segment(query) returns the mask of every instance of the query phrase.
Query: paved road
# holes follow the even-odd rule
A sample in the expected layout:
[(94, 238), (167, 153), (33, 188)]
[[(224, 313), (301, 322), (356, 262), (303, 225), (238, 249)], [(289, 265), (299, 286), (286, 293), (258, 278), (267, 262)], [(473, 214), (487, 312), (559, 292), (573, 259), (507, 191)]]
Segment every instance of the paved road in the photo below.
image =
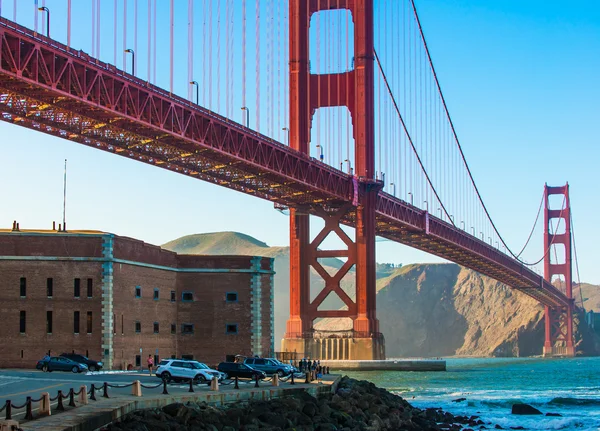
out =
[[(104, 382), (114, 385), (127, 385), (138, 379), (145, 386), (154, 386), (162, 382), (161, 380), (147, 373), (133, 372), (113, 374), (76, 374), (68, 372), (57, 372), (46, 373), (35, 370), (0, 370), (0, 409), (5, 405), (6, 400), (11, 400), (13, 405), (25, 405), (27, 395), (37, 400), (43, 392), (48, 392), (51, 398), (56, 396), (59, 389), (66, 395), (72, 387), (77, 392), (82, 385), (86, 385), (89, 391), (92, 384), (101, 389), (96, 394), (97, 398), (102, 396), (102, 386)], [(168, 393), (183, 393), (189, 391), (189, 384), (174, 383), (168, 385)], [(131, 394), (131, 387), (125, 388), (109, 388), (109, 394), (111, 398)], [(156, 395), (162, 393), (162, 386), (154, 389), (142, 389), (143, 395)], [(13, 409), (13, 418), (20, 419), (24, 416), (24, 409)], [(208, 391), (210, 387), (206, 384), (194, 385), (194, 391)], [(34, 414), (40, 403), (34, 403)], [(0, 419), (4, 419), (4, 411), (0, 415)], [(57, 404), (53, 401), (52, 406)], [(268, 384), (264, 383), (260, 386)]]

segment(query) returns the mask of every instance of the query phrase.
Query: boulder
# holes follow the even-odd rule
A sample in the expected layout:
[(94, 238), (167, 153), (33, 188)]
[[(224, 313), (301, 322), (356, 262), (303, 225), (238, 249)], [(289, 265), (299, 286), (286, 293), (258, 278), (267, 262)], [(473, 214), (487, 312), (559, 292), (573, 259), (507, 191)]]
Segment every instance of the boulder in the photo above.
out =
[(522, 415), (540, 415), (543, 413), (541, 412), (535, 408), (527, 404), (521, 403), (517, 404), (513, 404), (511, 414)]

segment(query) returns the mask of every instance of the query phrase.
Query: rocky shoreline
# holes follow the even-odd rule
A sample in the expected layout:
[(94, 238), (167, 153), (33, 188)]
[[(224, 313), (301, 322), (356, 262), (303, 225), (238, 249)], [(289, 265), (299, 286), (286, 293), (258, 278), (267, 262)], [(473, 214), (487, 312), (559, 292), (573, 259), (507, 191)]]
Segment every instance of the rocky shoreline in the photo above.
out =
[[(118, 422), (105, 427), (105, 431), (201, 431), (233, 431), (237, 430), (250, 431), (260, 430), (303, 431), (363, 430), (368, 431), (393, 430), (444, 430), (451, 431), (485, 429), (484, 422), (477, 417), (455, 416), (440, 409), (430, 408), (423, 410), (412, 406), (402, 398), (376, 386), (368, 381), (359, 381), (344, 376), (340, 381), (334, 394), (329, 394), (318, 399), (303, 391), (295, 391), (288, 396), (268, 401), (253, 401), (239, 405), (216, 407), (201, 403), (174, 403), (161, 408), (141, 410), (131, 413)], [(487, 424), (490, 429), (495, 427)]]

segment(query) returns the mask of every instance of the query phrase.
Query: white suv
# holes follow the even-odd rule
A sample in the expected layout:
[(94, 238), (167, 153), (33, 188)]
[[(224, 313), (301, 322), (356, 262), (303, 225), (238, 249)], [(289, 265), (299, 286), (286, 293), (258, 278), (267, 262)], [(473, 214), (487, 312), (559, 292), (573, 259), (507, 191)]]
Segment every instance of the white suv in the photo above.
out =
[(216, 370), (211, 369), (204, 364), (193, 360), (173, 359), (167, 359), (160, 362), (156, 372), (156, 377), (160, 378), (168, 382), (173, 381), (188, 381), (192, 379), (196, 382), (210, 382), (215, 375), (219, 381), (226, 379), (226, 375)]

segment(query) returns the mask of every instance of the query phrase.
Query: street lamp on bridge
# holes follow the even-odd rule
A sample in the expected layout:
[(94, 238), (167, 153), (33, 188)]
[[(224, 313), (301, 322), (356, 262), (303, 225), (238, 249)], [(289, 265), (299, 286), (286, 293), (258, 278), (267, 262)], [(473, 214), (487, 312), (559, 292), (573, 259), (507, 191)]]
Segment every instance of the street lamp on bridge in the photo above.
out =
[(390, 185), (392, 188), (392, 193), (395, 198), (396, 195), (396, 187), (395, 183), (390, 183)]
[(132, 55), (132, 75), (135, 75), (135, 53), (133, 49), (125, 49), (124, 52), (127, 53), (131, 53)]
[(424, 203), (426, 208), (426, 212), (430, 212), (428, 210), (428, 201), (426, 200), (424, 200)]
[(472, 236), (475, 236), (475, 230), (473, 226), (471, 226), (472, 232)]
[(199, 105), (199, 84), (198, 82), (194, 80), (195, 81), (190, 81), (190, 85), (194, 85), (196, 90), (196, 104)]
[(464, 232), (465, 228), (465, 222), (461, 220), (462, 229)]
[(324, 162), (324, 158), (323, 147), (321, 144), (317, 144), (316, 146), (320, 151), (319, 157), (321, 162)]
[(249, 118), (250, 112), (248, 107), (244, 106), (245, 107), (241, 107), (241, 110), (246, 111), (246, 116), (247, 122), (246, 127), (249, 128)]
[(343, 161), (348, 163), (348, 174), (351, 174), (352, 173), (352, 169), (350, 160), (348, 159), (346, 159)]
[(442, 210), (439, 206), (438, 208), (439, 214), (439, 218), (442, 219)]
[(484, 233), (482, 232), (480, 232), (481, 236), (481, 240), (484, 241)]
[(287, 145), (290, 146), (290, 131), (288, 127), (283, 127), (282, 129), (283, 131), (287, 131)]
[(413, 196), (412, 192), (410, 192), (406, 193), (410, 196), (410, 204), (413, 205)]
[(50, 12), (48, 7), (44, 6), (40, 7), (38, 7), (38, 11), (43, 12), (45, 11), (46, 13), (46, 27), (47, 33), (46, 35), (49, 39), (50, 35)]

